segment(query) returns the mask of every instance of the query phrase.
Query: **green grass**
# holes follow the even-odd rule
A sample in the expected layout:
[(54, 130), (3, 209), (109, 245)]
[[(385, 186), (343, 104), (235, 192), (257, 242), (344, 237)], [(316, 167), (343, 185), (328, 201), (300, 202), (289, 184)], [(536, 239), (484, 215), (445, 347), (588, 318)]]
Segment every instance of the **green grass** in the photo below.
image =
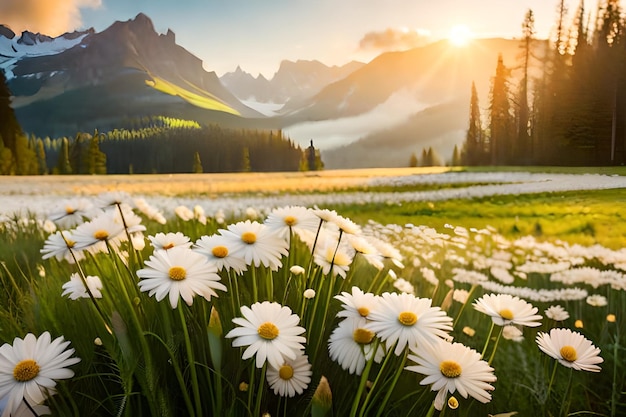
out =
[(616, 189), (614, 190), (582, 191), (496, 196), (482, 198), (439, 201), (410, 202), (398, 204), (364, 205), (350, 205), (333, 207), (337, 211), (359, 223), (363, 223), (371, 219), (383, 224), (401, 224), (427, 225), (440, 229), (446, 224), (458, 226), (481, 228), (492, 226), (501, 234), (510, 239), (531, 234), (542, 240), (553, 241), (559, 239), (569, 243), (587, 245), (600, 244), (612, 249), (618, 249), (626, 246), (626, 190)]

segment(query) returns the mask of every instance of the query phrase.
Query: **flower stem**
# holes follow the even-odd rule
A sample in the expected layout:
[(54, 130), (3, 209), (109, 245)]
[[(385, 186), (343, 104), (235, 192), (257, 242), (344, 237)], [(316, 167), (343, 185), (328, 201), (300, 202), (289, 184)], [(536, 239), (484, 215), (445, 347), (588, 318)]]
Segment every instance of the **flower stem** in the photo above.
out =
[(202, 415), (202, 408), (195, 362), (191, 342), (183, 309), (183, 304), (179, 303), (178, 309), (184, 336), (186, 350), (191, 379), (192, 390), (194, 398), (196, 415)]
[(488, 363), (490, 366), (495, 356), (495, 353), (496, 351), (503, 332), (503, 327), (500, 327), (500, 330), (496, 339), (492, 352), (488, 361)]
[(486, 339), (485, 344), (482, 351), (481, 355), (481, 359), (484, 359), (488, 345), (492, 335), (494, 329), (495, 323), (492, 321), (489, 333), (487, 338)]

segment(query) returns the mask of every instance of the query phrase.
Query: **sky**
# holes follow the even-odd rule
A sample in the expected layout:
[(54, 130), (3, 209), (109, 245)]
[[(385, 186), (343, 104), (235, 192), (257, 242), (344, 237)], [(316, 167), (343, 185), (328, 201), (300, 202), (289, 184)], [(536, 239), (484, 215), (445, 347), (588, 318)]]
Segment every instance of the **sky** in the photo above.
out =
[[(55, 37), (67, 32), (93, 27), (99, 33), (114, 22), (133, 19), (140, 11), (151, 18), (158, 33), (166, 33), (169, 28), (176, 34), (176, 42), (201, 59), (207, 71), (214, 71), (220, 76), (239, 67), (255, 76), (262, 74), (270, 80), (283, 60), (317, 60), (327, 65), (342, 65), (352, 60), (368, 62), (384, 51), (407, 49), (449, 37), (452, 29), (462, 27), (475, 38), (498, 37), (520, 37), (522, 20), (530, 8), (535, 16), (536, 38), (549, 38), (556, 23), (558, 0), (176, 0), (0, 0), (0, 24), (5, 24), (18, 34), (25, 30)], [(579, 0), (565, 0), (571, 16), (579, 4)], [(586, 10), (595, 12), (598, 0), (584, 0)]]

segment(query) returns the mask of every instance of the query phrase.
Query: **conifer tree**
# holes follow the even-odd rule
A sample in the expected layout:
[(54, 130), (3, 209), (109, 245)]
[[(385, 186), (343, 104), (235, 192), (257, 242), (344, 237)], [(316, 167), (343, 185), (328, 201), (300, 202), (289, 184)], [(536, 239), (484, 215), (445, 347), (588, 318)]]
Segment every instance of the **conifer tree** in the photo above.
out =
[(412, 152), (409, 159), (409, 167), (417, 167), (418, 165), (418, 159), (415, 153), (413, 152)]
[(490, 103), (489, 144), (491, 160), (490, 161), (492, 165), (499, 165), (506, 164), (511, 162), (511, 151), (513, 143), (512, 136), (512, 117), (510, 113), (509, 91), (508, 84), (509, 70), (504, 64), (501, 53), (498, 57), (495, 75), (492, 80)]
[(462, 161), (460, 152), (457, 145), (454, 146), (452, 157), (451, 160), (451, 166), (460, 166), (462, 165)]
[(518, 157), (518, 162), (528, 164), (532, 157), (532, 149), (530, 139), (531, 135), (529, 121), (530, 123), (528, 96), (529, 73), (530, 61), (532, 54), (533, 39), (535, 31), (534, 26), (534, 16), (533, 11), (529, 9), (526, 14), (522, 26), (522, 78), (520, 82), (516, 103), (517, 103), (516, 111), (517, 115), (517, 127), (516, 147), (512, 150)]
[(485, 150), (484, 133), (482, 127), (480, 111), (477, 90), (474, 82), (472, 82), (470, 104), (470, 114), (469, 125), (466, 136), (464, 147), (464, 160), (465, 164), (472, 166), (485, 164), (487, 162), (485, 156)]
[(250, 152), (248, 147), (244, 147), (242, 151), (242, 153), (241, 172), (249, 172), (251, 171), (251, 167)]
[(67, 138), (63, 137), (61, 141), (61, 146), (59, 152), (57, 164), (54, 170), (55, 173), (61, 175), (72, 174), (72, 169), (69, 158), (69, 142)]
[(203, 169), (201, 161), (199, 152), (197, 151), (195, 152), (194, 153), (194, 158), (192, 172), (195, 173), (203, 173)]
[(6, 148), (3, 142), (0, 137), (0, 175), (10, 175), (14, 173), (14, 167), (15, 165), (13, 155), (10, 149)]
[(107, 173), (106, 162), (106, 154), (100, 150), (99, 142), (100, 140), (100, 133), (96, 130), (94, 134), (91, 138), (87, 150), (87, 173), (91, 175), (103, 175)]

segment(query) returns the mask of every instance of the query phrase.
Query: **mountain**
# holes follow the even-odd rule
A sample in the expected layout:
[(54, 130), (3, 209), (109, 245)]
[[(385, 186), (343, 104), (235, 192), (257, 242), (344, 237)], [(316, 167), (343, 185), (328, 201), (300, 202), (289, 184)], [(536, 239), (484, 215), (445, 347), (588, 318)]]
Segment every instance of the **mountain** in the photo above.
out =
[[(115, 23), (101, 32), (91, 30), (66, 34), (56, 38), (28, 32), (17, 35), (8, 28), (0, 25), (0, 68), (7, 76), (17, 117), (24, 130), (43, 137), (73, 136), (77, 131), (108, 130), (132, 126), (131, 121), (148, 116), (165, 116), (237, 128), (280, 129), (294, 142), (305, 148), (313, 141), (327, 168), (407, 166), (411, 152), (419, 156), (423, 148), (431, 147), (444, 159), (449, 159), (455, 146), (462, 146), (469, 117), (469, 100), (472, 81), (476, 83), (483, 116), (487, 109), (489, 88), (499, 53), (508, 68), (519, 68), (520, 41), (509, 39), (477, 39), (462, 48), (443, 41), (404, 51), (383, 53), (368, 63), (351, 62), (342, 66), (329, 67), (317, 61), (283, 61), (272, 78), (254, 77), (240, 68), (219, 78), (214, 72), (204, 70), (202, 61), (177, 43), (173, 31), (158, 35), (148, 16), (139, 13), (134, 19)], [(547, 41), (535, 41), (533, 55), (540, 58), (545, 52)], [(511, 83), (513, 89), (520, 71), (513, 71)], [(266, 112), (260, 108), (269, 104), (274, 108)], [(210, 69), (210, 61), (203, 64)]]
[[(445, 40), (407, 51), (384, 53), (343, 79), (329, 85), (313, 97), (295, 106), (286, 105), (283, 109), (285, 130), (291, 137), (313, 139), (317, 146), (323, 149), (322, 157), (328, 168), (380, 167), (385, 166), (407, 166), (411, 152), (420, 155), (422, 148), (431, 146), (445, 159), (450, 159), (454, 146), (463, 144), (469, 118), (469, 102), (472, 82), (476, 82), (481, 108), (487, 109), (490, 80), (494, 73), (498, 55), (502, 54), (505, 65), (510, 68), (519, 67), (520, 40), (478, 39), (463, 48), (453, 46)], [(540, 57), (545, 51), (546, 41), (536, 41), (533, 54)], [(518, 73), (512, 72), (512, 88)], [(337, 143), (337, 136), (343, 136), (343, 143)]]
[(130, 119), (153, 115), (159, 115), (239, 126), (248, 119), (263, 117), (260, 113), (246, 106), (224, 87), (215, 73), (204, 71), (201, 60), (176, 43), (174, 33), (158, 34), (149, 18), (139, 13), (134, 19), (124, 22), (116, 22), (99, 34), (91, 30), (79, 35), (66, 35), (53, 39), (24, 32), (19, 39), (2, 36), (0, 40), (1, 65), (10, 76), (9, 86), (15, 97), (13, 101), (17, 117), (25, 131), (44, 136), (73, 135), (77, 130), (90, 131), (94, 129), (107, 130), (122, 127)]
[(278, 70), (269, 81), (261, 74), (256, 78), (239, 67), (233, 72), (224, 74), (220, 79), (224, 85), (240, 99), (246, 101), (283, 104), (288, 102), (297, 103), (315, 95), (328, 85), (344, 78), (366, 64), (354, 61), (341, 66), (327, 66), (319, 61), (302, 60), (294, 61), (284, 60), (280, 65)]

